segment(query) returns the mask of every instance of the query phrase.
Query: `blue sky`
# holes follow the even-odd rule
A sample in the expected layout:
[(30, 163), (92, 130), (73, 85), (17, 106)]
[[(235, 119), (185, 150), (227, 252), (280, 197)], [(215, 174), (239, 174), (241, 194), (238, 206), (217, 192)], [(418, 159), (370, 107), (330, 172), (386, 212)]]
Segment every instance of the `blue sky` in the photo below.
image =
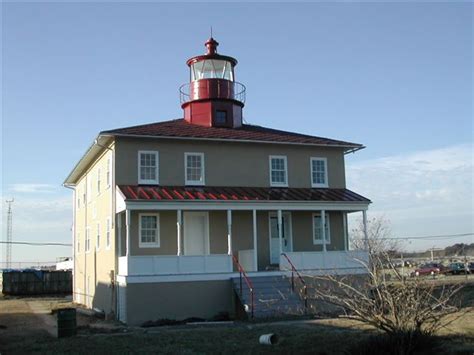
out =
[[(59, 185), (100, 130), (182, 117), (178, 93), (179, 86), (188, 81), (187, 58), (204, 52), (203, 42), (208, 38), (210, 25), (214, 27), (214, 37), (220, 42), (219, 51), (237, 58), (236, 78), (247, 86), (247, 102), (243, 116), (248, 123), (363, 143), (368, 148), (346, 158), (348, 187), (373, 199), (371, 215), (386, 215), (396, 235), (422, 235), (473, 232), (473, 221), (472, 3), (243, 3), (239, 4), (79, 3), (3, 3), (2, 50), (2, 199), (15, 196), (15, 240), (69, 241), (70, 235), (70, 192)], [(15, 247), (14, 260), (38, 259), (38, 249)], [(69, 250), (54, 248), (41, 251), (42, 261), (66, 254)], [(409, 248), (432, 247), (433, 242), (417, 243)], [(435, 242), (446, 246), (454, 240)], [(472, 236), (458, 241), (472, 242)]]

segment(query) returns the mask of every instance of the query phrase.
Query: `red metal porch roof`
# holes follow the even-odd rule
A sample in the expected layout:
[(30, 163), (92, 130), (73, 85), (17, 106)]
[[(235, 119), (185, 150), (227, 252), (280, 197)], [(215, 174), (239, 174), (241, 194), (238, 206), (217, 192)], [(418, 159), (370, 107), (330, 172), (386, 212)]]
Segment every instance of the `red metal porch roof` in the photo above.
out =
[(174, 186), (130, 185), (120, 185), (119, 188), (126, 200), (157, 201), (190, 201), (194, 200), (201, 201), (306, 201), (337, 202), (365, 202), (370, 203), (370, 200), (358, 194), (347, 189), (321, 188), (273, 188), (251, 187), (196, 187)]

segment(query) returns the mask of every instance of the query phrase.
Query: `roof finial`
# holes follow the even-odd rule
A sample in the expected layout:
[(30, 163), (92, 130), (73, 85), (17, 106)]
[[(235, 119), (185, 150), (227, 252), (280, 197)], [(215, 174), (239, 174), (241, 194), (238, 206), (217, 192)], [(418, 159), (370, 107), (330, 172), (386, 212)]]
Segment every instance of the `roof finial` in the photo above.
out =
[(213, 30), (211, 25), (210, 28), (210, 32), (211, 36), (209, 37), (213, 38)]
[(215, 40), (211, 37), (206, 41), (205, 45), (207, 49), (207, 51), (206, 55), (212, 55), (216, 54), (217, 50), (217, 46), (220, 44)]

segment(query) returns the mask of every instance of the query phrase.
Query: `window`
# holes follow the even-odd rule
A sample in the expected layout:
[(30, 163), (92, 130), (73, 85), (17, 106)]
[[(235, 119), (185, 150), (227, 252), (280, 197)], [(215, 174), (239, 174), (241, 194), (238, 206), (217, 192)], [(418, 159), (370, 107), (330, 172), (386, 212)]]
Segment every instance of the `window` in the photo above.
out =
[(216, 111), (215, 122), (217, 124), (226, 124), (227, 122), (227, 111), (222, 110), (218, 110)]
[(159, 214), (153, 214), (147, 213), (145, 214), (139, 214), (139, 246), (144, 248), (149, 247), (160, 247), (159, 219)]
[(79, 254), (80, 252), (80, 234), (79, 231), (76, 235), (76, 245), (77, 243), (76, 250), (76, 254)]
[(328, 187), (327, 170), (327, 158), (316, 158), (312, 157), (310, 161), (311, 165), (311, 187)]
[(222, 60), (211, 59), (207, 59), (196, 62), (191, 65), (191, 79), (192, 81), (211, 78), (224, 79), (231, 81), (233, 81), (233, 70), (231, 62)]
[(97, 195), (99, 195), (101, 191), (101, 171), (100, 167), (97, 171)]
[[(313, 243), (316, 244), (323, 244), (322, 236), (321, 219), (321, 215), (319, 214), (313, 214)], [(330, 222), (329, 215), (325, 213), (325, 232), (326, 240), (325, 244), (330, 244)]]
[(92, 174), (90, 174), (87, 178), (87, 202), (90, 203), (92, 199)]
[(111, 160), (110, 156), (107, 160), (106, 178), (107, 189), (108, 188), (111, 186)]
[(138, 151), (138, 170), (139, 180), (138, 178), (140, 184), (158, 184), (159, 182), (158, 174), (159, 158), (159, 153), (156, 151)]
[(97, 226), (96, 243), (96, 249), (99, 250), (100, 248), (100, 225), (98, 222)]
[(270, 186), (279, 186), (286, 187), (288, 186), (287, 169), (287, 156), (270, 156)]
[(106, 223), (106, 248), (108, 249), (110, 248), (110, 244), (111, 228), (111, 219), (112, 218), (108, 217)]
[(85, 249), (85, 252), (89, 252), (90, 250), (90, 229), (88, 226), (86, 229)]
[(205, 185), (204, 176), (204, 153), (185, 153), (185, 180), (186, 185)]

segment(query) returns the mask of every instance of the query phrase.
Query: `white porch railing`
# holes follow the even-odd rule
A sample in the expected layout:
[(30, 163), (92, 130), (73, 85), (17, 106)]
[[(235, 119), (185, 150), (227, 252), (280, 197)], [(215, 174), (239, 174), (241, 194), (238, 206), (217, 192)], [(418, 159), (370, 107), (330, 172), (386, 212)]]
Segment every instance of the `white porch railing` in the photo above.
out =
[(125, 276), (154, 275), (202, 274), (209, 273), (219, 273), (232, 272), (232, 263), (231, 256), (224, 254), (213, 254), (209, 255), (187, 256), (170, 256), (166, 255), (160, 256), (129, 256), (127, 262), (127, 256), (119, 257), (119, 271), (118, 275)]
[(254, 252), (253, 248), (248, 250), (239, 250), (238, 253), (238, 258), (239, 262), (243, 268), (246, 272), (255, 271), (257, 271), (256, 267), (254, 264)]
[[(368, 252), (364, 251), (328, 251), (326, 252), (285, 252), (285, 253), (294, 265), (297, 270), (316, 270), (333, 271), (336, 273), (344, 273), (344, 270), (364, 269), (363, 263), (368, 263)], [(287, 259), (280, 255), (280, 270), (290, 270), (291, 268)]]

